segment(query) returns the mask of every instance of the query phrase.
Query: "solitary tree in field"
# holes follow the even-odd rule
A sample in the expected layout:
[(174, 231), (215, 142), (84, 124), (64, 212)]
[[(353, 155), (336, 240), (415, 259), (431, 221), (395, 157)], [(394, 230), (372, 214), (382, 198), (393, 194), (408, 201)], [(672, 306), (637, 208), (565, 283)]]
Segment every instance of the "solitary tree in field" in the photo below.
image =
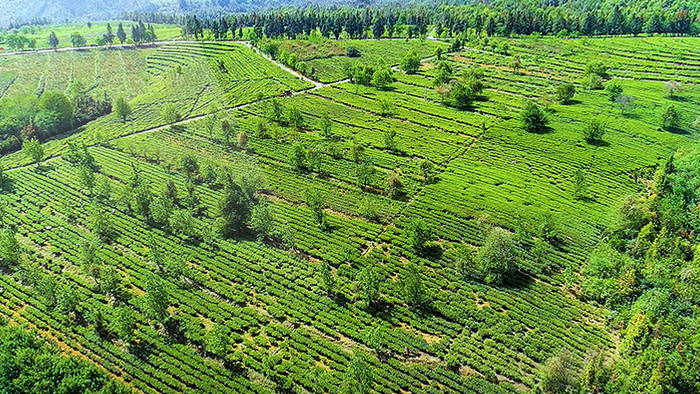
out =
[(8, 267), (19, 263), (20, 254), (21, 250), (21, 246), (16, 237), (14, 229), (5, 227), (7, 228), (0, 229), (0, 267)]
[(385, 190), (386, 194), (392, 198), (394, 198), (401, 194), (403, 190), (403, 183), (401, 180), (400, 175), (396, 172), (392, 172), (388, 177), (386, 181)]
[(392, 151), (396, 150), (396, 145), (395, 138), (397, 134), (396, 129), (392, 127), (384, 131), (384, 144), (386, 149)]
[[(0, 191), (1, 191), (5, 190), (8, 186), (10, 182), (10, 180), (5, 171), (4, 166), (0, 164)], [(4, 206), (2, 202), (0, 200), (0, 227), (2, 224), (2, 212), (1, 212)]]
[(106, 295), (116, 296), (119, 292), (121, 288), (121, 277), (117, 270), (113, 266), (109, 265), (104, 265), (100, 270), (98, 283), (100, 292)]
[(347, 376), (343, 379), (343, 384), (344, 386), (342, 392), (357, 394), (367, 394), (371, 392), (373, 381), (373, 374), (369, 363), (366, 359), (367, 356), (361, 353), (355, 357), (346, 373)]
[(574, 182), (573, 195), (576, 200), (582, 200), (586, 198), (588, 193), (587, 192), (587, 185), (585, 173), (581, 170), (578, 170), (574, 175), (573, 184)]
[(307, 167), (307, 157), (306, 152), (301, 144), (297, 142), (293, 144), (289, 152), (289, 163), (296, 171), (300, 172), (304, 171)]
[(231, 139), (235, 134), (236, 128), (237, 130), (236, 124), (224, 118), (221, 123), (221, 133), (225, 143), (227, 147), (231, 147)]
[(321, 196), (317, 189), (308, 189), (306, 195), (306, 202), (311, 211), (314, 222), (318, 225), (320, 229), (324, 230), (326, 227), (326, 218), (324, 210), (325, 205)]
[(576, 92), (576, 89), (573, 83), (567, 83), (560, 85), (557, 89), (557, 100), (564, 104), (569, 103), (573, 98)]
[(661, 119), (663, 128), (668, 130), (679, 126), (680, 120), (680, 114), (674, 104), (667, 106), (662, 114)]
[(542, 108), (532, 101), (527, 101), (524, 108), (521, 113), (521, 119), (522, 125), (525, 131), (533, 133), (543, 132), (546, 129), (548, 121), (546, 114)]
[(265, 240), (273, 232), (275, 224), (273, 213), (270, 207), (270, 205), (261, 201), (261, 202), (254, 206), (251, 213), (251, 228), (255, 233), (258, 240), (261, 241)]
[(611, 82), (605, 85), (605, 91), (609, 98), (610, 102), (615, 103), (619, 97), (623, 94), (623, 89), (621, 85), (617, 82), (615, 81), (611, 81)]
[(481, 274), (485, 283), (490, 284), (501, 284), (505, 282), (515, 268), (515, 261), (517, 257), (517, 252), (511, 234), (500, 228), (493, 228), (487, 236), (483, 246), (479, 250), (477, 257)]
[(475, 91), (466, 83), (462, 81), (458, 81), (454, 83), (450, 92), (450, 96), (454, 102), (454, 106), (461, 109), (465, 109), (469, 108), (472, 104), (476, 97)]
[(380, 108), (380, 114), (383, 116), (391, 116), (393, 115), (395, 111), (395, 107), (394, 102), (387, 98), (379, 98), (377, 101), (379, 102)]
[(455, 269), (459, 275), (463, 278), (473, 275), (478, 274), (478, 271), (476, 265), (476, 259), (474, 251), (468, 244), (463, 244), (458, 246), (456, 250), (454, 259), (455, 265)]
[(401, 65), (401, 69), (408, 74), (414, 74), (418, 72), (420, 68), (421, 61), (417, 53), (412, 49), (402, 60)]
[(446, 84), (444, 84), (437, 87), (436, 86), (436, 91), (441, 98), (441, 101), (444, 105), (451, 95), (452, 85)]
[(322, 116), (319, 121), (319, 128), (321, 131), (322, 136), (327, 139), (330, 139), (332, 136), (332, 121), (328, 112), (327, 112), (322, 115)]
[(557, 238), (559, 235), (561, 225), (559, 220), (557, 216), (553, 215), (551, 211), (545, 211), (537, 216), (536, 221), (533, 225), (533, 231), (535, 235), (547, 241), (551, 241)]
[(522, 63), (520, 57), (518, 56), (513, 56), (513, 58), (511, 60), (511, 67), (513, 70), (513, 72), (517, 74), (522, 67)]
[(48, 41), (51, 48), (55, 49), (57, 48), (59, 44), (59, 40), (56, 35), (55, 32), (52, 31), (49, 35)]
[(432, 182), (434, 178), (435, 168), (435, 164), (434, 166), (433, 162), (428, 159), (424, 159), (420, 161), (419, 167), (421, 172), (423, 176), (425, 182), (428, 183)]
[(169, 303), (169, 296), (164, 284), (163, 280), (154, 274), (150, 274), (146, 279), (144, 288), (145, 292), (144, 299), (144, 308), (147, 316), (151, 319), (162, 322), (165, 318), (167, 314), (167, 310)]
[(441, 47), (437, 47), (435, 53), (436, 58), (438, 61), (442, 60), (442, 56), (444, 52), (443, 48)]
[(281, 103), (277, 99), (273, 99), (269, 108), (269, 116), (270, 120), (278, 124), (278, 125), (282, 125), (285, 123), (284, 114), (284, 109)]
[(241, 187), (228, 176), (225, 186), (223, 196), (219, 202), (218, 213), (218, 230), (221, 235), (225, 237), (229, 237), (236, 236), (245, 232), (250, 219), (251, 211), (248, 198)]
[(330, 296), (332, 295), (335, 289), (336, 282), (334, 277), (332, 271), (330, 264), (324, 259), (320, 264), (318, 269), (318, 273), (319, 281), (326, 294)]
[(55, 91), (46, 91), (42, 93), (37, 106), (38, 111), (34, 119), (34, 125), (41, 136), (52, 136), (64, 131), (68, 130), (73, 127), (74, 113), (74, 107), (71, 101), (63, 92)]
[(228, 330), (221, 324), (214, 324), (205, 337), (205, 350), (210, 354), (220, 358), (224, 358), (228, 352), (230, 346), (230, 342)]
[(379, 299), (380, 291), (379, 287), (380, 281), (379, 276), (371, 265), (367, 265), (359, 274), (359, 295), (362, 301), (368, 306), (374, 303)]
[(197, 237), (196, 225), (194, 217), (190, 209), (179, 209), (174, 212), (169, 219), (169, 224), (174, 234), (179, 235), (187, 239), (191, 239)]
[(161, 112), (161, 116), (163, 120), (166, 124), (171, 124), (179, 121), (181, 116), (178, 111), (176, 105), (172, 103), (167, 103), (162, 107)]
[(678, 95), (682, 90), (682, 86), (680, 82), (676, 81), (669, 81), (664, 83), (664, 90), (667, 96), (670, 97), (674, 97)]
[(70, 41), (73, 47), (81, 47), (85, 45), (85, 40), (83, 36), (79, 33), (78, 32), (74, 32), (70, 37)]
[(305, 126), (305, 122), (304, 117), (301, 111), (296, 106), (290, 108), (289, 113), (289, 123), (298, 131), (302, 130)]
[(121, 118), (122, 122), (125, 123), (132, 113), (132, 109), (124, 97), (119, 97), (115, 102), (114, 108), (115, 112), (119, 118)]
[(425, 223), (422, 219), (415, 219), (410, 222), (405, 231), (407, 239), (410, 245), (416, 253), (421, 254), (425, 252), (427, 244), (432, 239), (432, 230), (429, 225)]
[(585, 74), (590, 75), (594, 74), (600, 77), (604, 77), (607, 75), (609, 67), (604, 62), (600, 61), (595, 61), (587, 64), (585, 68)]
[(38, 163), (42, 161), (44, 156), (44, 149), (40, 142), (37, 139), (33, 138), (28, 140), (25, 140), (22, 146), (22, 151), (27, 157), (31, 158), (32, 162), (38, 165)]
[(120, 22), (118, 26), (117, 34), (116, 35), (120, 42), (120, 44), (124, 44), (125, 40), (126, 42), (127, 35), (125, 31), (121, 22)]
[(91, 212), (88, 223), (91, 231), (96, 237), (103, 241), (107, 241), (111, 236), (113, 232), (113, 229), (111, 221), (106, 213), (96, 205), (90, 208)]
[(387, 67), (382, 67), (377, 69), (372, 76), (372, 85), (376, 86), (377, 88), (384, 89), (388, 88), (391, 83), (393, 83), (393, 76), (391, 70)]
[(583, 130), (583, 134), (584, 138), (588, 143), (593, 144), (601, 141), (606, 131), (605, 125), (599, 120), (593, 119), (587, 123)]
[(248, 141), (248, 137), (247, 133), (243, 130), (241, 130), (238, 135), (237, 140), (237, 144), (239, 148), (244, 149), (247, 147)]
[(314, 171), (320, 175), (323, 171), (323, 155), (322, 151), (320, 147), (315, 145), (311, 145), (308, 149), (306, 153), (306, 163), (309, 170)]
[(365, 153), (365, 148), (363, 144), (358, 142), (357, 140), (353, 140), (353, 142), (350, 149), (350, 153), (353, 158), (353, 162), (360, 163), (363, 159), (364, 161)]
[(411, 262), (406, 269), (401, 279), (401, 283), (403, 287), (405, 299), (406, 303), (416, 306), (422, 306), (427, 300), (427, 296), (419, 268), (415, 263)]
[(186, 154), (180, 158), (180, 167), (182, 171), (190, 181), (199, 171), (199, 165), (196, 158), (190, 154)]
[(174, 205), (169, 199), (162, 195), (157, 195), (152, 201), (150, 205), (149, 210), (151, 215), (151, 219), (156, 223), (160, 225), (167, 225), (174, 209)]
[(546, 394), (565, 393), (574, 391), (576, 386), (576, 378), (575, 376), (577, 369), (576, 365), (570, 352), (566, 349), (562, 348), (560, 352), (555, 356), (547, 360), (541, 368), (541, 378), (539, 388)]
[(362, 189), (371, 184), (375, 176), (376, 170), (373, 164), (370, 160), (366, 160), (357, 167), (357, 172), (358, 186)]
[(633, 110), (635, 106), (634, 99), (632, 96), (623, 94), (616, 98), (615, 103), (616, 103), (621, 114), (624, 115), (628, 113)]
[(87, 189), (90, 195), (93, 195), (93, 190), (95, 186), (95, 174), (93, 170), (87, 166), (81, 165), (77, 171), (77, 175), (79, 183), (82, 188)]
[(118, 337), (127, 342), (131, 342), (134, 338), (134, 332), (136, 328), (136, 318), (132, 309), (125, 306), (117, 308), (114, 315), (114, 319), (112, 320), (110, 325), (111, 329)]
[(433, 80), (433, 86), (437, 88), (444, 85), (448, 84), (452, 80), (453, 76), (453, 70), (450, 64), (446, 62), (440, 62), (437, 67), (437, 71)]

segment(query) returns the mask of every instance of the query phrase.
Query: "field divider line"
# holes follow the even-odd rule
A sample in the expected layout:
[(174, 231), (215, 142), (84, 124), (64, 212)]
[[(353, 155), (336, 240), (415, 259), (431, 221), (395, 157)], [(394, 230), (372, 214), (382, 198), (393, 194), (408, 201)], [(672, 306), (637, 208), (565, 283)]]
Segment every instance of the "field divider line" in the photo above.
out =
[[(385, 233), (389, 226), (395, 226), (396, 221), (403, 216), (405, 212), (412, 204), (424, 191), (431, 183), (425, 183), (407, 202), (405, 205), (392, 219), (382, 226), (382, 229), (376, 237), (377, 240)], [(446, 167), (454, 160), (470, 151), (478, 142), (485, 133), (485, 131), (470, 142), (461, 152), (457, 153), (451, 158), (445, 160), (439, 164), (443, 169), (437, 175), (443, 172)], [(367, 244), (367, 248), (360, 253), (362, 257), (372, 250), (375, 246), (374, 242), (370, 240)], [(493, 127), (495, 124), (489, 127)], [(381, 245), (380, 243), (375, 245)]]
[(236, 43), (245, 45), (248, 41), (231, 40), (225, 41), (195, 40), (166, 40), (164, 41), (157, 41), (140, 44), (117, 44), (106, 46), (94, 46), (72, 47), (64, 47), (55, 49), (51, 48), (47, 48), (34, 50), (28, 50), (9, 52), (4, 52), (0, 53), (0, 56), (9, 56), (29, 54), (58, 52), (79, 51), (106, 50), (121, 50), (144, 49), (172, 44), (193, 44), (216, 43)]
[[(195, 116), (165, 125), (153, 127), (148, 129), (141, 130), (111, 138), (107, 140), (94, 143), (85, 146), (89, 148), (99, 145), (112, 142), (119, 139), (149, 133), (155, 131), (159, 131), (174, 126), (179, 126), (203, 119), (211, 114), (204, 114)], [(308, 92), (343, 83), (350, 82), (350, 79), (343, 79), (335, 82), (323, 83), (311, 80), (305, 77), (301, 78), (315, 85), (312, 87), (292, 92), (292, 96), (296, 96)], [(230, 111), (242, 109), (263, 102), (274, 100), (277, 96), (271, 96), (258, 100), (254, 100), (248, 103), (230, 106), (224, 106), (224, 108), (218, 111)], [(296, 72), (277, 62), (270, 59), (254, 49), (255, 52), (267, 59), (282, 69), (295, 75), (299, 75)], [(36, 163), (30, 163), (10, 168), (6, 168), (5, 171), (12, 171), (30, 167)], [(161, 43), (201, 43), (198, 41), (165, 41)], [(52, 156), (41, 162), (43, 163), (52, 162), (61, 156)], [(241, 43), (249, 47), (248, 41), (221, 41), (226, 42)], [(204, 41), (207, 42), (220, 42), (218, 41)], [(36, 53), (37, 51), (30, 53)]]

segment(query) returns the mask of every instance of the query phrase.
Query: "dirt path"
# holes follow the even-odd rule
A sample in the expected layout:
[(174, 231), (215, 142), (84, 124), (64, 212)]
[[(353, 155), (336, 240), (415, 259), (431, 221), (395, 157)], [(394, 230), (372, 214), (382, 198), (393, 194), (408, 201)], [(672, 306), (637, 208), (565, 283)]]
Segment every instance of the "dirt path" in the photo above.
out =
[[(243, 44), (280, 68), (308, 82), (313, 84), (313, 87), (292, 92), (292, 96), (314, 91), (323, 88), (350, 82), (350, 79), (343, 79), (338, 81), (327, 83), (323, 83), (312, 79), (294, 70), (279, 62), (274, 60), (251, 45), (249, 41), (174, 41), (161, 41), (139, 46), (130, 44), (120, 45), (115, 45), (108, 47), (70, 47), (55, 49), (45, 49), (33, 51), (25, 51), (4, 53), (0, 53), (0, 56), (14, 55), (19, 54), (72, 51), (81, 51), (95, 49), (134, 49), (152, 47), (167, 44), (191, 43), (226, 42)], [(163, 125), (137, 131), (116, 137), (110, 139), (102, 142), (110, 142), (119, 139), (154, 132), (160, 131), (173, 126), (179, 126), (203, 119), (209, 115), (205, 114), (187, 118), (171, 124)], [(273, 96), (243, 104), (226, 107), (221, 111), (226, 111), (242, 109), (256, 104), (274, 99), (276, 97)], [(32, 163), (5, 169), (11, 171), (30, 167), (36, 165)], [(41, 164), (46, 164), (54, 161), (61, 156), (57, 155), (45, 159)], [(426, 62), (436, 57), (435, 55), (421, 59), (421, 62)], [(92, 147), (98, 145), (98, 142), (87, 146)], [(396, 65), (391, 68), (395, 70), (400, 66)], [(393, 39), (381, 39), (384, 41), (395, 40)], [(438, 41), (432, 38), (427, 39), (431, 41)], [(445, 55), (449, 55), (448, 51)]]
[[(149, 128), (133, 132), (109, 139), (100, 143), (112, 142), (119, 139), (163, 130), (173, 126), (182, 126), (206, 118), (209, 114), (204, 114), (191, 117), (169, 124)], [(291, 95), (294, 96), (317, 90), (322, 88), (349, 82), (349, 78), (330, 83), (321, 83), (308, 78), (293, 70), (281, 64), (258, 52), (262, 56), (284, 70), (313, 84), (313, 87), (300, 90), (292, 93)], [(263, 102), (269, 101), (277, 97), (273, 96), (247, 103), (223, 108), (221, 111), (227, 111), (243, 109), (250, 106)], [(36, 164), (32, 163), (5, 169), (11, 171), (18, 170), (34, 166)], [(41, 164), (48, 164), (61, 157), (58, 154), (45, 159)], [(98, 145), (99, 143), (94, 143), (86, 147), (92, 147)], [(180, 43), (183, 41), (172, 41), (175, 43)]]

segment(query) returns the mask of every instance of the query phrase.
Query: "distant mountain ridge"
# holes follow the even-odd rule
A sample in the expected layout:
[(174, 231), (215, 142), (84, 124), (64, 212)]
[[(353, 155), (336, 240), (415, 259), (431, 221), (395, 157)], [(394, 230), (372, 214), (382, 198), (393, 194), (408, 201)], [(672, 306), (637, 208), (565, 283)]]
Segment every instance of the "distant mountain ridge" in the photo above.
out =
[(257, 9), (290, 6), (308, 5), (315, 3), (341, 3), (337, 0), (191, 0), (0, 0), (0, 28), (6, 27), (12, 23), (29, 22), (39, 20), (45, 20), (54, 23), (88, 20), (94, 21), (118, 18), (122, 13), (132, 11), (149, 12), (180, 13), (209, 11), (243, 12)]
[(44, 19), (54, 22), (65, 22), (84, 18), (97, 20), (117, 17), (121, 12), (134, 10), (149, 11), (159, 11), (165, 5), (163, 1), (156, 2), (145, 0), (51, 0), (0, 0), (0, 7), (3, 11), (0, 15), (0, 26), (5, 26), (14, 22)]

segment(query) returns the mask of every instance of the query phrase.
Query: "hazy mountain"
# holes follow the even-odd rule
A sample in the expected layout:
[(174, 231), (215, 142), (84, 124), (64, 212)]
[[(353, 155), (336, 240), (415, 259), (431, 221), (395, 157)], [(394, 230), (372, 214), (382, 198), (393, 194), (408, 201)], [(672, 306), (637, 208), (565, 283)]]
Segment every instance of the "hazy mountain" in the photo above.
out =
[(69, 21), (83, 18), (90, 19), (103, 19), (118, 16), (121, 12), (131, 10), (158, 11), (163, 5), (164, 1), (132, 0), (45, 0), (0, 0), (0, 24), (5, 25), (14, 21), (25, 21), (39, 19), (47, 19), (57, 22)]
[(220, 11), (239, 12), (262, 8), (323, 3), (349, 4), (354, 2), (344, 3), (338, 0), (0, 0), (0, 27), (5, 26), (12, 22), (26, 22), (41, 19), (45, 19), (54, 22), (64, 22), (80, 20), (103, 20), (117, 17), (125, 11), (164, 12), (169, 13), (192, 12), (216, 12)]

